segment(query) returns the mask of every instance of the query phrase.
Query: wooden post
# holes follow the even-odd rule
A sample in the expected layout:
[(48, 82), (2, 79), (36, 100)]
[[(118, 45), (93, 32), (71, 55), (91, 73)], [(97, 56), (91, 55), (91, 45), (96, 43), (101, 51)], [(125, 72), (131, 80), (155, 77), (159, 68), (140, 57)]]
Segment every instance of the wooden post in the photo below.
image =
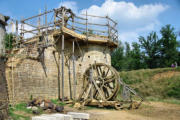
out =
[(69, 58), (69, 63), (68, 67), (69, 73), (69, 84), (70, 94), (70, 98), (72, 101), (72, 92), (71, 79), (71, 71), (70, 67), (71, 63), (70, 65), (71, 62)]
[(75, 48), (74, 39), (73, 41), (73, 47), (72, 52), (73, 54), (72, 58), (73, 56), (73, 75), (74, 87), (73, 86), (74, 91), (73, 89), (74, 95), (73, 93), (74, 97), (74, 100), (76, 100), (76, 80), (75, 67), (75, 57), (74, 52)]
[[(60, 80), (60, 74), (61, 76), (60, 67), (60, 53), (58, 51), (58, 63), (57, 61), (58, 67), (57, 65), (58, 69), (58, 99), (61, 100), (61, 95), (60, 90), (61, 92), (60, 87), (61, 87), (60, 83), (61, 85)], [(56, 56), (55, 55), (55, 57), (56, 57)]]
[[(38, 35), (40, 35), (40, 31), (41, 21), (41, 16), (39, 16), (38, 21)], [(41, 10), (39, 10), (39, 15), (41, 15)]]
[(21, 24), (21, 36), (23, 39), (24, 35), (24, 21), (22, 21)]
[(56, 28), (56, 11), (54, 9), (54, 31)]
[(16, 19), (16, 37), (15, 41), (16, 39), (15, 43), (16, 41), (16, 46), (15, 46), (17, 49), (18, 45), (18, 21)]
[[(61, 52), (62, 60), (62, 100), (64, 103), (64, 34), (62, 33), (62, 48)], [(62, 27), (61, 28), (65, 27), (64, 26), (64, 17), (65, 11), (63, 8), (62, 13)], [(64, 31), (60, 31), (62, 32)]]
[(47, 36), (48, 32), (48, 28), (47, 17), (47, 6), (45, 6), (45, 21), (46, 31), (45, 42), (47, 47), (48, 45), (48, 34)]
[(18, 21), (16, 19), (16, 36), (18, 36)]
[(108, 26), (108, 35), (109, 41), (111, 39), (111, 35), (110, 26), (109, 17), (107, 15), (107, 20), (108, 24), (107, 22)]
[[(92, 85), (93, 83), (92, 84), (93, 78), (93, 66), (91, 66), (90, 73), (90, 84)], [(92, 86), (90, 92), (91, 101), (93, 98), (93, 86)]]
[(88, 20), (87, 13), (87, 9), (86, 12), (86, 38), (88, 42)]
[(72, 19), (72, 29), (74, 32), (74, 16)]

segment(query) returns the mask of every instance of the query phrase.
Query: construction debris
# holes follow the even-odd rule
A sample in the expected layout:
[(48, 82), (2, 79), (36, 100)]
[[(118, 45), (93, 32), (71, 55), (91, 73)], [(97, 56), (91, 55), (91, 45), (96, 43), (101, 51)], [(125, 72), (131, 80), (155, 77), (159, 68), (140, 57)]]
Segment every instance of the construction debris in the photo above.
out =
[(64, 111), (64, 107), (62, 106), (57, 105), (53, 104), (50, 100), (47, 100), (40, 98), (36, 99), (34, 99), (28, 103), (27, 108), (28, 109), (32, 109), (33, 114), (39, 114), (40, 113), (40, 109), (48, 112), (49, 113), (53, 113), (57, 112), (62, 113)]

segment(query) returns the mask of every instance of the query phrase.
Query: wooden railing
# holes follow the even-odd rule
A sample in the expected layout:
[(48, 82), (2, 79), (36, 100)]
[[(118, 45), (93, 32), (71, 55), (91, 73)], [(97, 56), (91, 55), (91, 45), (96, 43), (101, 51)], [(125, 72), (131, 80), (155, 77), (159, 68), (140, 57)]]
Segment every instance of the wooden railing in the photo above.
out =
[[(117, 27), (117, 23), (109, 17), (107, 16), (104, 17), (102, 16), (91, 15), (87, 14), (87, 12), (84, 14), (75, 15), (75, 14), (71, 12), (67, 13), (69, 12), (65, 13), (65, 14), (69, 15), (67, 21), (65, 21), (64, 26), (65, 27), (74, 31), (78, 33), (86, 35), (87, 39), (92, 36), (95, 35), (104, 36), (108, 38), (109, 40), (117, 43), (118, 41), (118, 32), (116, 28)], [(48, 31), (57, 29), (61, 29), (62, 25), (62, 20), (64, 16), (62, 16), (61, 9), (61, 8), (57, 9), (54, 9), (49, 11), (45, 10), (45, 12), (39, 14), (22, 20), (19, 22), (21, 23), (20, 34), (21, 38), (26, 38), (31, 37), (36, 35), (47, 34), (48, 34)]]

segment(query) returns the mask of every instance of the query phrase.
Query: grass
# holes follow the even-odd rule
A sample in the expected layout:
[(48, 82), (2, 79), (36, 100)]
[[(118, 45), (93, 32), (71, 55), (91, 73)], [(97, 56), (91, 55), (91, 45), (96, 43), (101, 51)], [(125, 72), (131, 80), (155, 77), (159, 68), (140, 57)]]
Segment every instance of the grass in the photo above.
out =
[[(150, 100), (149, 98), (155, 98), (159, 101), (179, 104), (180, 98), (180, 67), (176, 68), (167, 68), (149, 69), (134, 70), (132, 71), (120, 72), (120, 76), (123, 80), (126, 83), (136, 90), (142, 97), (146, 99), (147, 98)], [(120, 99), (120, 96), (119, 97)]]
[(57, 99), (51, 99), (51, 102), (56, 105), (61, 106), (65, 106), (67, 104), (60, 101)]
[[(30, 120), (30, 117), (28, 116), (27, 115), (31, 115), (29, 116), (33, 115), (32, 112), (32, 110), (31, 109), (27, 109), (27, 104), (25, 103), (19, 103), (21, 104), (17, 104), (13, 106), (11, 104), (9, 107), (9, 114), (13, 120)], [(51, 100), (52, 102), (53, 103), (60, 106), (65, 106), (66, 104), (61, 102), (57, 99), (53, 99)], [(40, 110), (40, 114), (44, 113), (43, 112), (43, 110), (39, 109)], [(17, 113), (19, 112), (23, 114), (21, 114)], [(28, 114), (26, 115), (24, 115), (24, 114)]]
[(169, 99), (171, 98), (167, 99), (163, 99), (152, 97), (148, 97), (145, 99), (149, 101), (162, 102), (167, 103), (180, 105), (180, 100), (178, 100), (173, 98)]
[(14, 113), (17, 111), (22, 111), (29, 114), (31, 113), (32, 115), (32, 110), (26, 108), (27, 105), (25, 103), (21, 103), (14, 106), (11, 106), (10, 104), (9, 109), (9, 114), (13, 120), (30, 120), (30, 117), (28, 116), (26, 116)]

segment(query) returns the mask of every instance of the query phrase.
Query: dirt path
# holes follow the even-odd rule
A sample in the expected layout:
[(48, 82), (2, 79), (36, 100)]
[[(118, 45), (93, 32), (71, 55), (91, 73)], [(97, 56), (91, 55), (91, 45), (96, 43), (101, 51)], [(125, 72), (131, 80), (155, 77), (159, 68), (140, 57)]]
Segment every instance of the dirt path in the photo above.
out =
[(157, 102), (147, 102), (149, 103), (144, 103), (139, 109), (135, 110), (122, 110), (118, 111), (114, 110), (98, 109), (95, 109), (87, 110), (85, 111), (91, 114), (91, 120), (180, 120), (180, 105), (169, 104), (165, 103)]

